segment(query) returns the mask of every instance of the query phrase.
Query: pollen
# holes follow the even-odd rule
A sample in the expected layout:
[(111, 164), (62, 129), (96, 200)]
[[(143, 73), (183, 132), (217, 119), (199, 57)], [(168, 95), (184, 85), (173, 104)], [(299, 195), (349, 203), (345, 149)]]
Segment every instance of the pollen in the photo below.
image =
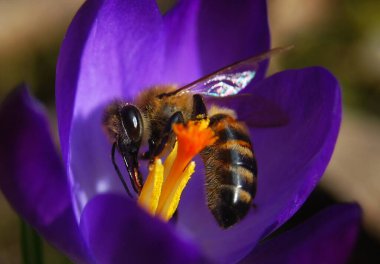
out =
[(161, 159), (156, 159), (153, 164), (149, 168), (149, 173), (146, 181), (138, 199), (138, 204), (145, 209), (150, 213), (154, 215), (157, 208), (160, 195), (163, 181), (164, 166), (162, 164)]
[(160, 217), (163, 221), (168, 221), (176, 211), (183, 191), (195, 170), (195, 162), (191, 160), (207, 146), (213, 144), (216, 140), (214, 133), (208, 126), (210, 121), (207, 119), (199, 121), (189, 121), (186, 125), (180, 124), (173, 125), (173, 130), (176, 135), (177, 139), (175, 146), (166, 159), (163, 166), (160, 159), (156, 159), (150, 168), (150, 172), (137, 202), (151, 214)]

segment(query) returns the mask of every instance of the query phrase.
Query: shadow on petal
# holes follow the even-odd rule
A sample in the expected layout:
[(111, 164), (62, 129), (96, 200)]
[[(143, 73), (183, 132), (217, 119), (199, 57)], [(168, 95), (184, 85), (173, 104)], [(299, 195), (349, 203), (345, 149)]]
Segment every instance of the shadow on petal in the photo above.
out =
[(320, 264), (318, 263), (332, 264), (347, 263), (348, 259), (355, 244), (359, 231), (361, 219), (361, 210), (357, 204), (341, 204), (332, 206), (322, 211), (304, 223), (256, 247), (251, 254), (244, 259), (241, 263), (261, 263), (265, 264), (276, 263), (297, 263)]
[(233, 109), (236, 112), (238, 119), (244, 121), (247, 126), (251, 128), (264, 128), (284, 126), (289, 123), (289, 118), (286, 112), (278, 105), (277, 105), (271, 100), (253, 93), (246, 94), (244, 93), (234, 96), (218, 98), (206, 98), (208, 104), (213, 104)]

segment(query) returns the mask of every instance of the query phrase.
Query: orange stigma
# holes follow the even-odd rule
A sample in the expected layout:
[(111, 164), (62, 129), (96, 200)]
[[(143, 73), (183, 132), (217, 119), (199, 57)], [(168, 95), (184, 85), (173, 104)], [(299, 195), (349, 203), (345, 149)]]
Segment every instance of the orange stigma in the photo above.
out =
[(167, 221), (172, 217), (178, 206), (182, 192), (195, 170), (195, 163), (191, 160), (207, 146), (213, 144), (216, 140), (214, 133), (208, 126), (210, 120), (206, 119), (198, 121), (189, 121), (186, 125), (180, 124), (173, 125), (173, 130), (177, 137), (177, 141), (174, 148), (165, 161), (163, 166), (158, 158), (152, 166), (138, 201), (139, 204), (153, 215), (157, 215), (162, 219)]

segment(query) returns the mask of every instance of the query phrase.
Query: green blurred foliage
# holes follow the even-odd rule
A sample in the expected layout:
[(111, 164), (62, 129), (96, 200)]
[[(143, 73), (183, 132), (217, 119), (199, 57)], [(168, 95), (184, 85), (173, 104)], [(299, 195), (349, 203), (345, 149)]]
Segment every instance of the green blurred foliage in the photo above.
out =
[(13, 87), (22, 82), (26, 82), (36, 97), (46, 104), (51, 105), (54, 101), (55, 73), (56, 60), (57, 60), (60, 42), (55, 42), (50, 45), (42, 47), (37, 47), (31, 50), (26, 51), (22, 51), (18, 54), (13, 52), (9, 55), (3, 56), (0, 61), (0, 98), (4, 97)]
[(282, 57), (281, 62), (281, 68), (296, 68), (316, 65), (320, 65), (325, 67), (332, 71), (342, 85), (343, 91), (344, 104), (348, 107), (380, 117), (380, 29), (380, 18), (379, 14), (380, 8), (380, 1), (372, 0), (373, 1), (347, 0), (345, 1), (331, 1), (330, 6), (330, 14), (325, 21), (321, 23), (311, 31), (292, 37), (289, 42), (296, 45), (295, 49)]

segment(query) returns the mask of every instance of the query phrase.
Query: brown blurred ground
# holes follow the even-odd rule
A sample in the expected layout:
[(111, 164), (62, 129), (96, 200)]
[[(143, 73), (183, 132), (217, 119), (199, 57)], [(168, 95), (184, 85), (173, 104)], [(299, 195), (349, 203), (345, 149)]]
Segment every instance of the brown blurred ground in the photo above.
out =
[(380, 241), (380, 141), (380, 123), (377, 118), (370, 117), (357, 114), (346, 111), (343, 121), (340, 134), (333, 159), (325, 175), (322, 180), (321, 185), (338, 200), (347, 202), (356, 201), (360, 203), (364, 212), (364, 224), (369, 233), (374, 234)]

